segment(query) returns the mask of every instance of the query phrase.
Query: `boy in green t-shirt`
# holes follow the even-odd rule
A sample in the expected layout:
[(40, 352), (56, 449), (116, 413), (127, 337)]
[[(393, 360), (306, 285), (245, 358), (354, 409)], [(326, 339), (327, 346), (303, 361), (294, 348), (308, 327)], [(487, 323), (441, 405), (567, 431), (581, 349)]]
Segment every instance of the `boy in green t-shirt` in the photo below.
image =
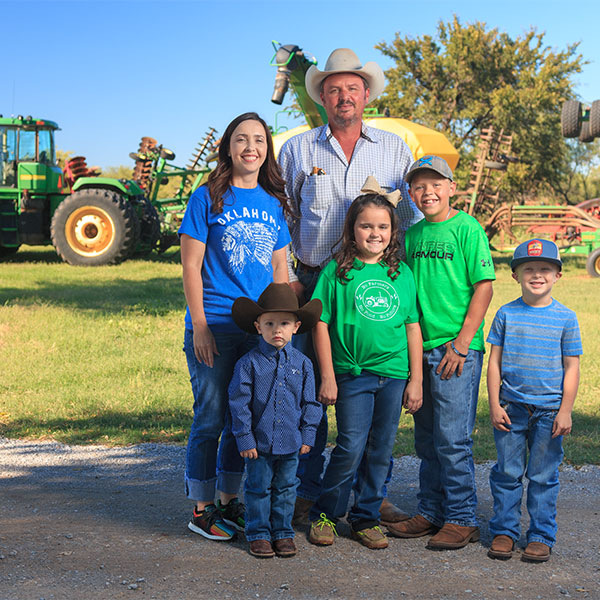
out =
[(449, 201), (456, 191), (453, 174), (445, 160), (436, 156), (426, 156), (414, 161), (406, 175), (411, 197), (426, 218), (406, 231), (406, 261), (415, 276), (424, 346), (423, 367), (423, 405), (415, 415), (415, 449), (421, 461), (418, 514), (407, 521), (387, 525), (394, 537), (411, 538), (434, 534), (426, 547), (434, 549), (458, 549), (480, 538), (475, 514), (476, 498), (471, 436), (475, 418), (484, 349), (483, 320), (492, 297), (492, 282), (495, 278), (488, 241), (483, 229), (473, 217), (451, 207)]

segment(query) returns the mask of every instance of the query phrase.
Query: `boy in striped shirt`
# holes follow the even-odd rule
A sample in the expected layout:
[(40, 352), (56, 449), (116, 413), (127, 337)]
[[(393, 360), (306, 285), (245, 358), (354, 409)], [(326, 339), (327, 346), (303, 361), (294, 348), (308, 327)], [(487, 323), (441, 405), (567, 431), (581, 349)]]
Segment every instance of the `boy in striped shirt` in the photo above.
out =
[(511, 264), (514, 279), (521, 285), (522, 297), (499, 308), (492, 325), (487, 340), (491, 345), (487, 379), (490, 413), (497, 451), (497, 463), (490, 472), (490, 482), (494, 503), (494, 514), (490, 522), (490, 531), (494, 538), (487, 556), (505, 560), (511, 557), (515, 542), (519, 539), (523, 474), (528, 477), (527, 506), (530, 518), (526, 547), (521, 558), (529, 562), (546, 562), (556, 539), (556, 506), (559, 487), (558, 468), (563, 456), (562, 436), (571, 432), (571, 414), (579, 383), (579, 358), (582, 353), (580, 333), (575, 313), (552, 298), (552, 288), (561, 276), (562, 264), (557, 246), (549, 240), (533, 239), (523, 243), (516, 248)]

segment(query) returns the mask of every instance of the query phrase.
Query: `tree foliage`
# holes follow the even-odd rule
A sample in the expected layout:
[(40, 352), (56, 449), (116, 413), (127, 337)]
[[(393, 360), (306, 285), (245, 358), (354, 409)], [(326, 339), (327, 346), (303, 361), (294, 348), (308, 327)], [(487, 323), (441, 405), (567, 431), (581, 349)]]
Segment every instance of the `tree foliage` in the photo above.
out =
[(439, 22), (435, 38), (429, 35), (413, 38), (397, 33), (394, 42), (377, 44), (377, 48), (397, 64), (385, 73), (389, 83), (378, 103), (380, 110), (388, 107), (393, 115), (410, 119), (443, 132), (461, 153), (457, 176), (460, 186), (466, 186), (481, 129), (490, 125), (513, 134), (512, 154), (523, 162), (510, 165), (503, 184), (506, 195), (518, 195), (522, 200), (538, 193), (547, 186), (555, 190), (559, 189), (565, 174), (569, 172), (570, 150), (560, 132), (560, 109), (563, 101), (573, 97), (572, 78), (585, 65), (576, 42), (559, 51), (548, 47), (544, 41), (544, 34), (531, 29), (515, 39), (497, 29), (488, 29), (485, 23), (479, 22), (463, 25), (455, 15), (451, 22)]

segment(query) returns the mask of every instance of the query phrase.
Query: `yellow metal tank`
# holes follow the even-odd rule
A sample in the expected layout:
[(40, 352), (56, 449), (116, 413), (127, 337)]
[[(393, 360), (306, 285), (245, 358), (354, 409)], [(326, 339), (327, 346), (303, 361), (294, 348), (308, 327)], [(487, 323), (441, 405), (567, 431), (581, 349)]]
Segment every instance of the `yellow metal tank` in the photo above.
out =
[[(407, 144), (412, 152), (415, 160), (430, 153), (444, 158), (452, 170), (456, 168), (459, 160), (458, 152), (446, 137), (442, 133), (406, 119), (391, 117), (367, 117), (364, 122), (369, 126), (394, 133), (401, 137)], [(273, 139), (276, 154), (277, 156), (283, 144), (290, 138), (309, 129), (309, 125), (302, 125), (275, 135)]]

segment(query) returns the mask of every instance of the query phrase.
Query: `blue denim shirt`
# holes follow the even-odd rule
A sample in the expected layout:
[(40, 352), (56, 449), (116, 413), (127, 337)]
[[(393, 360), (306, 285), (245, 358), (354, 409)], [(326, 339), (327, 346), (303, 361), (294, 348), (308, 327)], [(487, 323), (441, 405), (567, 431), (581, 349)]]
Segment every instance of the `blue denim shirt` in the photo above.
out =
[(274, 454), (288, 454), (298, 451), (302, 443), (313, 447), (317, 428), (323, 413), (321, 405), (315, 400), (315, 381), (312, 362), (289, 342), (280, 351), (260, 338), (258, 347), (250, 351), (236, 363), (232, 380), (229, 387), (229, 402), (232, 418), (232, 429), (240, 452), (256, 448), (260, 452)]

